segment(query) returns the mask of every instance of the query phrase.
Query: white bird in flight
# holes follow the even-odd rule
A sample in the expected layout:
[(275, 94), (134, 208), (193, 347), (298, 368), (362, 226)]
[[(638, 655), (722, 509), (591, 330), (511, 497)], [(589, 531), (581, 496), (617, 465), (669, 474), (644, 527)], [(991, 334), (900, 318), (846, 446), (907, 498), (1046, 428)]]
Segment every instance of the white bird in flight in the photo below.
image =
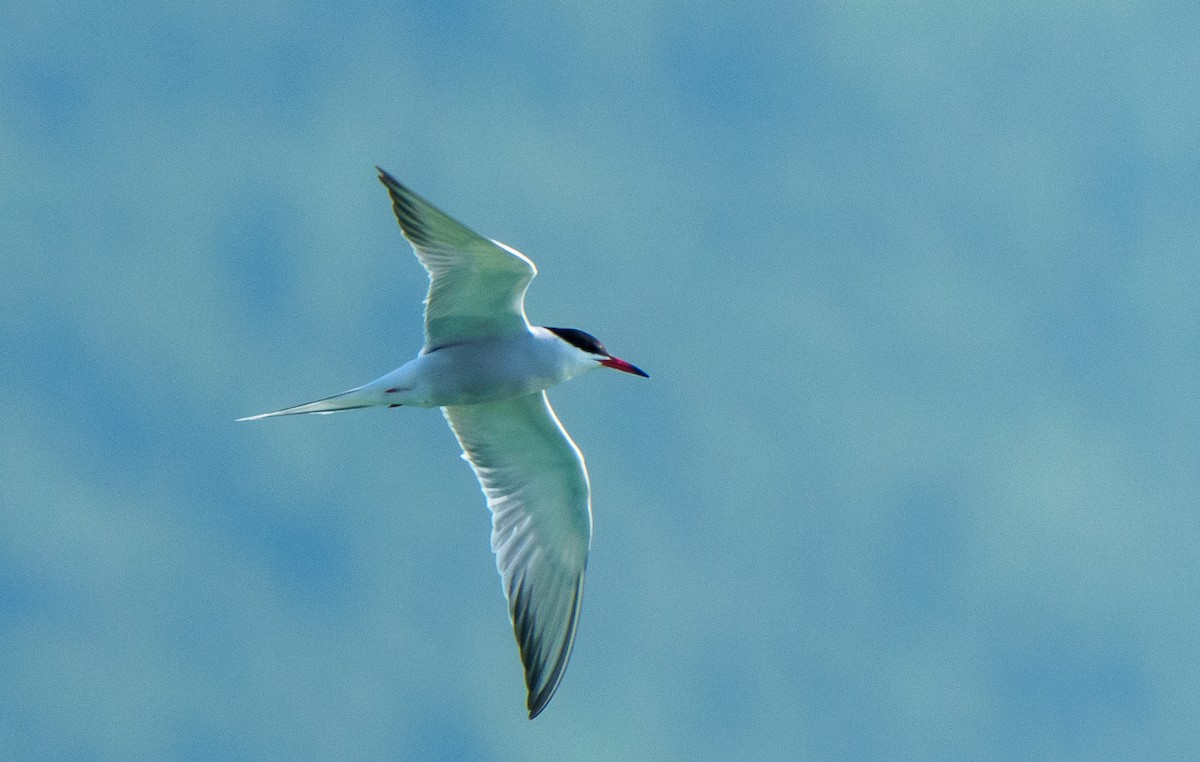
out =
[(545, 389), (591, 370), (606, 367), (649, 378), (644, 371), (610, 354), (599, 340), (581, 330), (530, 325), (524, 310), (524, 295), (537, 270), (532, 261), (508, 245), (477, 235), (378, 168), (379, 178), (389, 192), (401, 230), (431, 278), (425, 305), (425, 345), (416, 358), (370, 383), (327, 398), (238, 420), (311, 413), (324, 414), (366, 407), (440, 407), (477, 477), (494, 520), (491, 541), (524, 667), (530, 720), (544, 709), (563, 677), (576, 633), (592, 527), (590, 485), (583, 457), (551, 408)]

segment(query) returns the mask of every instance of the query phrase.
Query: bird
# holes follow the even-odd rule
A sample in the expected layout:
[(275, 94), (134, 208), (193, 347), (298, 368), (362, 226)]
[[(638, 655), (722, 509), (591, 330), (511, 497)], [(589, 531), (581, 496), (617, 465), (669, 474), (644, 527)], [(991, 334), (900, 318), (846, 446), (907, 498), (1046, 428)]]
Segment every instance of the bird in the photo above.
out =
[(424, 345), (413, 360), (369, 383), (323, 399), (236, 420), (247, 421), (298, 414), (326, 414), (368, 407), (439, 407), (478, 480), (492, 518), (491, 542), (524, 672), (529, 720), (541, 714), (561, 683), (576, 636), (592, 530), (591, 487), (583, 455), (551, 408), (546, 389), (603, 366), (649, 379), (647, 372), (611, 354), (595, 336), (578, 329), (531, 325), (525, 313), (524, 296), (538, 269), (530, 259), (510, 246), (477, 234), (377, 167), (378, 177), (388, 193), (401, 230), (430, 279), (424, 310)]

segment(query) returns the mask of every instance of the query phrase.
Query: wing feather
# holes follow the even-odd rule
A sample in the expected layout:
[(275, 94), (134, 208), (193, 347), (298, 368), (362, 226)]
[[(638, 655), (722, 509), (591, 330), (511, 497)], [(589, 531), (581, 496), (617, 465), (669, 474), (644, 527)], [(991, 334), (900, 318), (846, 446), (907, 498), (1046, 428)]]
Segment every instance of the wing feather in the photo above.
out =
[(555, 415), (544, 392), (494, 402), (442, 409), (481, 485), (493, 517), (492, 542), (524, 668), (528, 694), (527, 704), (531, 720), (543, 709), (559, 685), (570, 655), (578, 622), (591, 529), (590, 488), (583, 458)]
[(452, 344), (516, 334), (529, 328), (523, 307), (525, 291), (536, 272), (535, 264), (515, 249), (481, 236), (455, 220), (403, 185), (385, 171), (377, 167), (380, 180), (389, 192), (397, 219), (404, 235), (411, 243), (418, 259), (430, 275), (430, 286), (426, 300), (426, 352)]

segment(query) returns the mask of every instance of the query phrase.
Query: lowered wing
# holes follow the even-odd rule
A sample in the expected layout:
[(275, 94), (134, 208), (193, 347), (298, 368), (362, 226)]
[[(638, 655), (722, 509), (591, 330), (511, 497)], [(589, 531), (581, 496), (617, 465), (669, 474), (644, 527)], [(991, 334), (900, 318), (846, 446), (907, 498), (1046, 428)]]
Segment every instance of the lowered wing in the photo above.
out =
[(583, 458), (554, 413), (544, 392), (489, 403), (442, 408), (480, 483), (493, 516), (492, 542), (525, 672), (530, 719), (542, 711), (560, 683), (569, 658), (578, 621), (591, 531), (590, 487)]

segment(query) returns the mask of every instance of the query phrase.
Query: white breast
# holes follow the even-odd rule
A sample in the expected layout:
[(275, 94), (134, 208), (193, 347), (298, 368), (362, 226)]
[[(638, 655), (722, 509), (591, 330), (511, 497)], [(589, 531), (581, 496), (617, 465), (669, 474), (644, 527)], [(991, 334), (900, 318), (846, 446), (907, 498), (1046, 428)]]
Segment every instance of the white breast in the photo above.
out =
[(534, 327), (530, 333), (498, 339), (447, 346), (419, 356), (397, 370), (369, 385), (386, 394), (389, 401), (407, 406), (440, 407), (483, 403), (539, 392), (597, 366), (598, 362), (539, 327)]

